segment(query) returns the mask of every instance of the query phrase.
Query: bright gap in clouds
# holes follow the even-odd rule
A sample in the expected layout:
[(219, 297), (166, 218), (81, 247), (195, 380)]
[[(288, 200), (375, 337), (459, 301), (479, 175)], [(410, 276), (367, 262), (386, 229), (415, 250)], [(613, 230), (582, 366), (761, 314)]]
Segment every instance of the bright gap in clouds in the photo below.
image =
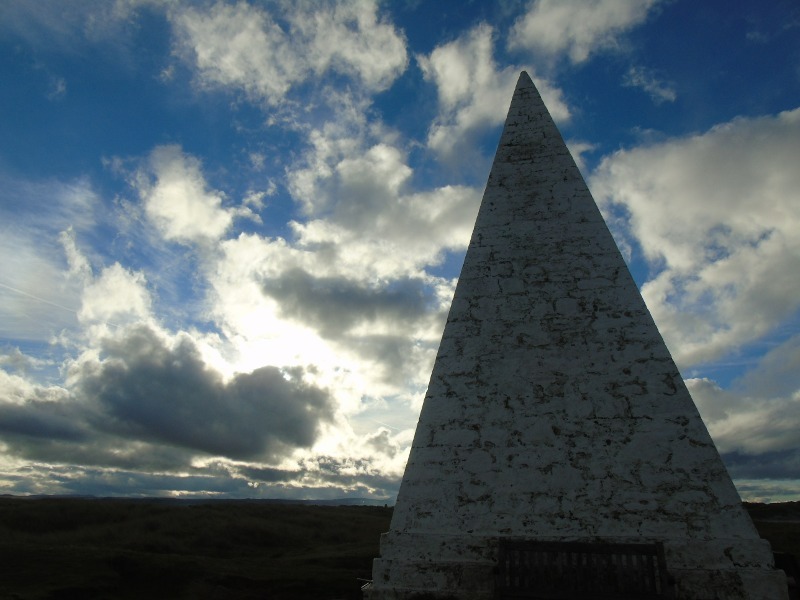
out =
[(12, 0), (0, 5), (0, 68), (6, 85), (0, 93), (0, 372), (0, 482), (8, 493), (394, 498), (461, 263), (516, 78), (523, 68), (532, 75), (571, 147), (743, 495), (753, 498), (796, 498), (800, 450), (790, 433), (800, 420), (797, 289), (798, 183), (794, 166), (800, 98), (798, 10), (790, 1), (734, 8), (724, 1), (533, 1), (526, 3), (379, 3), (369, 0), (328, 0), (319, 3), (201, 2), (34, 3)]

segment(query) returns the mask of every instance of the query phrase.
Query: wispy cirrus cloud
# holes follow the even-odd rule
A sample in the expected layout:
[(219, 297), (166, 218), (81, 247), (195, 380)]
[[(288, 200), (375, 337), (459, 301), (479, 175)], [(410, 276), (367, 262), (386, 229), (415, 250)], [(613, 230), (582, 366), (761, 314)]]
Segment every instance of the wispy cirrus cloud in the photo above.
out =
[(678, 98), (673, 84), (664, 81), (658, 78), (655, 73), (643, 67), (632, 66), (628, 71), (623, 80), (623, 85), (630, 87), (640, 88), (648, 94), (656, 104), (660, 104), (664, 102), (673, 102)]

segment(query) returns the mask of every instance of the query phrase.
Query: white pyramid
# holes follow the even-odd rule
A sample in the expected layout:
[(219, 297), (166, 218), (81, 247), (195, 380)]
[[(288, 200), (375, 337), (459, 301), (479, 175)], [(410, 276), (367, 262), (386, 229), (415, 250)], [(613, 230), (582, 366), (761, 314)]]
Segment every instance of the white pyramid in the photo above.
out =
[[(587, 187), (529, 76), (522, 72), (514, 94), (448, 318), (395, 507), (390, 532), (381, 537), (381, 557), (374, 562), (373, 583), (364, 590), (368, 600), (427, 598), (488, 599), (516, 593), (523, 597), (644, 597), (644, 591), (607, 581), (610, 572), (620, 580), (648, 570), (653, 597), (704, 599), (775, 599), (787, 597), (784, 573), (773, 570), (770, 546), (758, 536), (660, 334)], [(601, 596), (575, 595), (576, 580)], [(624, 586), (615, 592), (602, 587)]]

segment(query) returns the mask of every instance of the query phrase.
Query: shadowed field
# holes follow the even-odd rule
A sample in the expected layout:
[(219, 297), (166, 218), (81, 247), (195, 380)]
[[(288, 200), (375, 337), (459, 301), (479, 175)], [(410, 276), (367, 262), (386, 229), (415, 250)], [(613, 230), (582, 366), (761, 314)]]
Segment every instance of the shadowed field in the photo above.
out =
[[(348, 600), (361, 598), (359, 578), (370, 578), (372, 558), (378, 555), (379, 534), (389, 529), (392, 508), (365, 506), (319, 506), (250, 501), (183, 502), (160, 500), (140, 500), (1, 497), (0, 502), (0, 599), (131, 599), (152, 598), (189, 599), (283, 599)], [(761, 534), (773, 544), (773, 550), (800, 556), (800, 502), (767, 505), (745, 504)]]
[(379, 535), (390, 527), (391, 508), (367, 506), (319, 506), (240, 501), (216, 501), (201, 503), (129, 500), (44, 498), (38, 499), (0, 498), (0, 598), (37, 599), (145, 598), (278, 599), (360, 599), (360, 578), (370, 578), (372, 558), (377, 555)]

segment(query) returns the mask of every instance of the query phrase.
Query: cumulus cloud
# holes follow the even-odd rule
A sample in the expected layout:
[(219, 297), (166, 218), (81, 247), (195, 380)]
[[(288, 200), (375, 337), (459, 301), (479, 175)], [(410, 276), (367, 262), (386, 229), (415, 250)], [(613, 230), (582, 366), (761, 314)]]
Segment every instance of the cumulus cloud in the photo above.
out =
[[(358, 395), (398, 394), (405, 383), (427, 377), (435, 341), (440, 337), (447, 306), (452, 295), (453, 282), (430, 274), (429, 269), (442, 261), (448, 253), (465, 249), (481, 197), (479, 189), (463, 186), (446, 186), (425, 191), (414, 191), (414, 173), (396, 139), (377, 122), (367, 126), (362, 113), (345, 109), (339, 118), (310, 133), (307, 153), (287, 173), (290, 192), (309, 218), (289, 223), (295, 238), (290, 242), (244, 238), (226, 243), (226, 256), (239, 256), (235, 262), (252, 266), (250, 276), (276, 304), (268, 311), (255, 299), (249, 301), (254, 316), (261, 306), (260, 321), (272, 323), (269, 335), (276, 336), (281, 328), (276, 322), (290, 320), (307, 335), (309, 329), (325, 340), (327, 363), (339, 371), (358, 373), (365, 386)], [(318, 342), (305, 346), (318, 358), (324, 353)], [(229, 279), (231, 271), (226, 267), (218, 272)], [(241, 251), (259, 259), (242, 259)], [(241, 293), (230, 301), (242, 302)], [(217, 289), (234, 289), (226, 283)]]
[(643, 285), (643, 295), (677, 361), (685, 366), (715, 359), (762, 336), (796, 313), (800, 307), (800, 280), (786, 274), (800, 272), (800, 242), (796, 234), (800, 226), (800, 173), (795, 167), (795, 158), (800, 152), (800, 108), (773, 116), (737, 119), (715, 127), (705, 133), (615, 153), (603, 160), (591, 179), (591, 187), (603, 209), (620, 225), (615, 232), (622, 243), (638, 244), (657, 275)]
[(274, 458), (289, 449), (313, 444), (320, 420), (330, 418), (331, 410), (327, 393), (303, 383), (301, 371), (283, 372), (273, 367), (264, 367), (247, 374), (239, 374), (225, 385), (217, 373), (206, 368), (193, 341), (187, 336), (178, 336), (169, 346), (149, 328), (133, 328), (124, 338), (107, 341), (104, 348), (106, 358), (99, 363), (81, 365), (79, 393), (98, 404), (111, 420), (103, 427), (110, 427), (121, 434), (198, 450), (211, 454), (239, 458)]
[(14, 371), (22, 373), (26, 373), (42, 367), (46, 365), (47, 361), (42, 359), (27, 355), (21, 352), (19, 348), (7, 348), (4, 352), (0, 352), (0, 367), (6, 368), (10, 371)]
[(263, 283), (264, 293), (278, 301), (278, 313), (283, 317), (313, 328), (324, 338), (336, 344), (345, 352), (357, 355), (360, 363), (369, 365), (373, 379), (394, 385), (399, 389), (410, 381), (416, 382), (427, 375), (428, 369), (424, 368), (432, 360), (435, 343), (445, 318), (446, 308), (429, 281), (408, 278), (395, 280), (372, 286), (345, 278), (329, 277), (314, 277), (300, 269), (293, 269)]
[(399, 448), (396, 440), (392, 439), (391, 432), (385, 428), (380, 428), (375, 434), (368, 436), (367, 444), (378, 452), (386, 455), (391, 458), (397, 455)]
[(554, 58), (565, 53), (574, 64), (584, 62), (592, 53), (617, 47), (619, 43), (619, 36), (627, 30), (644, 21), (659, 0), (534, 0), (526, 13), (515, 22), (509, 35), (509, 48), (522, 49)]
[[(442, 260), (446, 252), (465, 249), (477, 211), (481, 190), (465, 186), (446, 186), (420, 191), (414, 190), (414, 174), (405, 151), (396, 136), (379, 122), (366, 122), (366, 105), (349, 97), (339, 97), (335, 117), (309, 133), (307, 150), (287, 171), (288, 190), (307, 218), (289, 223), (295, 236), (295, 246), (305, 259), (304, 268), (315, 275), (345, 275), (351, 279), (370, 280), (420, 276), (423, 269)], [(309, 267), (307, 261), (312, 255), (317, 265)]]
[(177, 6), (170, 11), (170, 19), (175, 30), (177, 50), (196, 68), (198, 80), (205, 86), (240, 88), (252, 98), (263, 100), (272, 105), (280, 104), (292, 87), (299, 85), (311, 76), (320, 76), (330, 71), (351, 77), (370, 90), (377, 91), (387, 88), (406, 67), (407, 59), (404, 40), (394, 27), (379, 16), (377, 4), (370, 0), (335, 0), (321, 4), (314, 2), (277, 3), (269, 10), (242, 2), (231, 4), (217, 2), (209, 7)]
[(131, 322), (139, 322), (149, 318), (151, 306), (151, 298), (147, 289), (144, 275), (140, 272), (133, 272), (123, 268), (118, 262), (105, 269), (84, 288), (81, 308), (78, 314), (79, 320), (85, 324), (100, 322), (107, 323), (115, 326)]
[[(346, 156), (332, 156), (312, 151), (307, 159), (309, 165), (290, 172), (290, 187), (295, 197), (311, 207), (321, 217), (291, 225), (301, 247), (334, 254), (341, 272), (364, 278), (396, 278), (419, 272), (424, 266), (440, 262), (445, 251), (463, 249), (467, 244), (480, 200), (480, 190), (464, 186), (446, 186), (423, 192), (414, 192), (405, 187), (412, 174), (400, 149), (385, 143), (378, 143), (366, 149), (359, 148), (364, 142), (348, 139), (355, 148)], [(335, 138), (325, 144), (344, 141)]]
[(404, 38), (393, 26), (378, 16), (377, 3), (372, 0), (352, 0), (338, 1), (322, 4), (313, 0), (305, 0), (301, 2), (289, 2), (292, 9), (287, 16), (292, 26), (291, 30), (293, 39), (299, 38), (307, 42), (306, 57), (317, 75), (331, 69), (349, 75), (357, 79), (370, 90), (379, 91), (387, 88), (406, 67), (407, 57)]
[(213, 241), (223, 236), (232, 223), (237, 211), (223, 206), (224, 196), (219, 192), (208, 189), (198, 159), (184, 153), (178, 145), (158, 146), (149, 155), (146, 166), (136, 173), (134, 180), (148, 217), (166, 239), (184, 243)]
[[(440, 113), (428, 132), (427, 145), (447, 160), (453, 160), (474, 143), (477, 136), (502, 123), (505, 115), (503, 110), (498, 110), (498, 106), (506, 106), (522, 69), (516, 65), (500, 69), (493, 58), (494, 31), (489, 25), (481, 24), (451, 42), (438, 46), (428, 56), (418, 55), (417, 60), (426, 80), (436, 84), (439, 102)], [(566, 121), (570, 115), (569, 110), (562, 98), (561, 91), (531, 72), (532, 77), (552, 116), (558, 121)]]
[(207, 10), (191, 7), (179, 9), (172, 16), (179, 47), (196, 66), (200, 82), (207, 86), (234, 86), (242, 88), (250, 95), (263, 98), (272, 103), (277, 103), (283, 96), (292, 84), (302, 79), (305, 69), (302, 59), (291, 51), (289, 37), (267, 12), (245, 3), (230, 4), (216, 3)]
[(224, 253), (211, 276), (214, 294), (214, 316), (229, 340), (233, 341), (243, 357), (258, 357), (269, 364), (314, 364), (317, 368), (315, 377), (340, 391), (338, 402), (349, 411), (358, 411), (359, 400), (365, 395), (400, 394), (410, 379), (416, 384), (428, 375), (435, 343), (440, 337), (447, 305), (452, 294), (452, 282), (422, 274), (394, 273), (392, 277), (375, 278), (371, 261), (384, 259), (378, 247), (362, 246), (365, 253), (357, 261), (356, 252), (346, 244), (329, 252), (322, 248), (296, 248), (281, 240), (269, 240), (253, 236), (242, 236), (224, 243)]
[(306, 382), (303, 370), (263, 367), (248, 373), (239, 373), (227, 382), (205, 364), (194, 341), (186, 334), (169, 337), (141, 324), (105, 338), (100, 355), (90, 352), (72, 364), (68, 388), (44, 388), (27, 384), (20, 378), (4, 374), (1, 384), (18, 401), (0, 403), (0, 429), (5, 437), (17, 440), (10, 450), (60, 463), (67, 455), (92, 465), (124, 462), (126, 451), (154, 452), (159, 448), (174, 449), (173, 456), (181, 462), (169, 466), (179, 468), (193, 454), (272, 462), (291, 454), (296, 448), (311, 447), (319, 434), (321, 424), (331, 420), (334, 410), (329, 393)]

